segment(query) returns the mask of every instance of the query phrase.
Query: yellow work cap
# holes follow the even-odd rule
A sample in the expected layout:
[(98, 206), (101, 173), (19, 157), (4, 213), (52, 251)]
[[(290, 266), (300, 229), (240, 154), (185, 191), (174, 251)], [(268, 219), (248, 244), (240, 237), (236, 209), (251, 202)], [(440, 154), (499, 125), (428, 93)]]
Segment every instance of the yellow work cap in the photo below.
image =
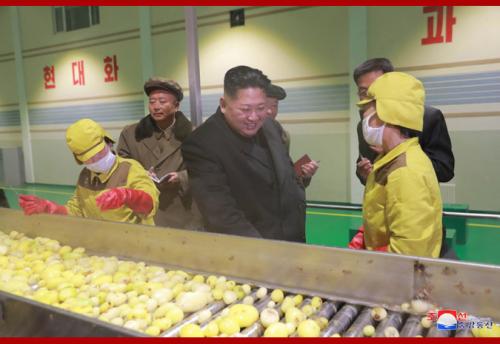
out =
[(106, 137), (113, 142), (114, 142), (102, 127), (102, 126), (90, 119), (81, 119), (71, 125), (66, 132), (66, 141), (69, 148), (72, 152), (76, 160), (79, 164), (88, 160), (104, 149), (106, 143), (104, 139)]
[(356, 104), (361, 107), (372, 101), (376, 100), (376, 109), (378, 117), (384, 122), (418, 131), (422, 131), (423, 127), (423, 120), (425, 97), (425, 90), (421, 82), (414, 77), (408, 74), (400, 72), (390, 72), (384, 74), (375, 80), (368, 89), (366, 98)]

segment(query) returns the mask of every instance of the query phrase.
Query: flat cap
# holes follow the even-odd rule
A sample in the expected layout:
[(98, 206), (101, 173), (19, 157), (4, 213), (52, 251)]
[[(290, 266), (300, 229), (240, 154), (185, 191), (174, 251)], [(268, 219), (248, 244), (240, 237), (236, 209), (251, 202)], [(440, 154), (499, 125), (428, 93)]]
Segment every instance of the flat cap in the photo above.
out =
[(148, 97), (152, 91), (157, 90), (163, 90), (172, 93), (176, 97), (179, 102), (183, 100), (183, 92), (181, 87), (176, 81), (163, 78), (159, 77), (151, 77), (144, 85), (144, 91)]
[(270, 85), (266, 88), (266, 93), (267, 97), (274, 98), (281, 100), (285, 99), (287, 95), (285, 90), (281, 87), (277, 85), (272, 84), (268, 84)]

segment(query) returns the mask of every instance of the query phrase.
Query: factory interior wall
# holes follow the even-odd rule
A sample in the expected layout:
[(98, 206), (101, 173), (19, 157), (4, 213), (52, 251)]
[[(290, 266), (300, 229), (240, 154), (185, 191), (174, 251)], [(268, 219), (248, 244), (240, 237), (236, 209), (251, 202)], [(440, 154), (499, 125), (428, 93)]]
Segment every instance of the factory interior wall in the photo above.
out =
[[(308, 200), (349, 202), (349, 167), (352, 163), (349, 152), (349, 129), (349, 85), (352, 81), (348, 67), (348, 7), (297, 8), (275, 7), (251, 7), (246, 9), (246, 25), (230, 29), (228, 21), (228, 11), (236, 7), (197, 7), (203, 114), (205, 118), (214, 112), (221, 94), (223, 77), (226, 70), (238, 64), (247, 64), (261, 69), (274, 81), (287, 89), (288, 97), (280, 103), (279, 119), (291, 135), (291, 155), (294, 160), (306, 153), (320, 162), (321, 167), (307, 191)], [(20, 7), (23, 54), (33, 149), (35, 183), (74, 185), (79, 169), (64, 142), (64, 129), (78, 118), (90, 117), (100, 122), (116, 139), (124, 126), (143, 117), (143, 102), (139, 26), (139, 7), (100, 7), (101, 24), (87, 29), (53, 34), (51, 7)], [(469, 204), (471, 209), (500, 210), (498, 201), (500, 166), (500, 157), (497, 148), (500, 142), (499, 84), (500, 48), (496, 43), (495, 33), (500, 29), (500, 7), (454, 7), (457, 22), (453, 28), (453, 42), (422, 46), (419, 41), (426, 36), (427, 18), (420, 7), (370, 7), (368, 11), (368, 57), (386, 56), (391, 59), (397, 68), (413, 74), (421, 79), (428, 90), (427, 102), (441, 109), (446, 116), (456, 159), (455, 178), (443, 188), (445, 201)], [(188, 81), (183, 7), (153, 7), (151, 11), (154, 74), (176, 79), (187, 92), (180, 109), (189, 114)], [(0, 56), (0, 147), (21, 145), (21, 139), (15, 82), (15, 70), (9, 11), (4, 7), (0, 11)], [(119, 68), (117, 82), (104, 83), (103, 58), (116, 55)], [(85, 86), (72, 86), (72, 62), (81, 61), (85, 63)], [(43, 67), (55, 65), (57, 88), (45, 90), (43, 82)]]
[[(200, 71), (203, 116), (207, 119), (217, 108), (222, 89), (223, 77), (226, 71), (236, 65), (245, 64), (260, 68), (275, 82), (287, 89), (288, 97), (280, 103), (280, 112), (278, 118), (291, 135), (291, 155), (294, 160), (307, 153), (314, 159), (321, 161), (321, 168), (307, 191), (309, 198), (345, 201), (348, 197), (347, 172), (348, 141), (347, 128), (348, 121), (347, 82), (347, 8), (247, 8), (246, 26), (230, 28), (228, 24), (228, 9), (216, 10), (207, 6), (198, 8)], [(183, 30), (175, 30), (183, 25), (183, 11), (166, 14), (164, 9), (153, 10), (153, 58), (155, 71), (161, 75), (168, 75), (177, 80), (184, 86), (188, 84), (187, 65), (185, 54), (185, 35)], [(173, 24), (165, 28), (159, 18), (169, 18)], [(310, 37), (328, 37), (328, 44)], [(187, 111), (189, 103), (186, 98), (181, 107)]]
[(0, 8), (0, 40), (3, 44), (0, 44), (0, 75), (2, 76), (0, 80), (0, 147), (15, 147), (21, 145), (21, 139), (19, 123), (19, 116), (16, 89), (16, 80), (12, 36), (10, 35), (11, 27), (10, 15), (7, 7)]

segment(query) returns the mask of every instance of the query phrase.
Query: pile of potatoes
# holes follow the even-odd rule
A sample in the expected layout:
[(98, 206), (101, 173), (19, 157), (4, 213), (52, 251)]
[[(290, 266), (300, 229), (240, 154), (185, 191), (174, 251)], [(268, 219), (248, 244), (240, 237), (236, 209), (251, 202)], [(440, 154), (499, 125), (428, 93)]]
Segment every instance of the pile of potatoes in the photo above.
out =
[[(7, 234), (0, 230), (0, 290), (73, 312), (96, 318), (103, 321), (154, 336), (158, 336), (180, 322), (191, 314), (196, 313), (196, 321), (183, 325), (177, 333), (182, 337), (239, 336), (242, 331), (255, 324), (261, 325), (264, 337), (318, 337), (328, 324), (328, 319), (318, 314), (324, 301), (317, 296), (305, 299), (302, 295), (286, 295), (281, 289), (275, 289), (269, 294), (266, 288), (240, 284), (223, 276), (192, 274), (179, 270), (167, 270), (160, 266), (148, 265), (143, 262), (121, 260), (116, 257), (89, 256), (83, 247), (74, 248), (62, 245), (56, 240), (40, 237), (33, 239), (14, 231)], [(401, 311), (424, 315), (433, 305), (419, 299), (401, 305)], [(476, 329), (471, 332), (478, 337), (500, 336), (500, 325), (494, 324), (493, 329)], [(372, 318), (378, 322), (388, 316), (385, 308), (377, 307), (372, 310)], [(228, 306), (221, 311), (213, 315), (207, 306), (216, 301)], [(371, 325), (363, 327), (363, 335), (369, 337), (374, 335), (376, 329)], [(395, 328), (388, 327), (385, 336), (400, 336)], [(423, 316), (421, 324), (426, 329), (435, 324)], [(260, 305), (258, 310), (254, 303)]]
[[(267, 288), (254, 288), (247, 284), (239, 284), (222, 276), (193, 275), (180, 270), (166, 270), (160, 266), (148, 265), (143, 262), (126, 261), (113, 257), (89, 256), (83, 247), (74, 248), (62, 245), (56, 240), (40, 237), (30, 238), (21, 233), (13, 231), (8, 234), (0, 231), (0, 290), (73, 312), (96, 318), (109, 323), (156, 336), (183, 320), (189, 314), (199, 311), (198, 322), (182, 326), (179, 336), (233, 336), (258, 321), (266, 327), (265, 336), (287, 336), (295, 332), (309, 336), (318, 335), (320, 327), (324, 327), (326, 319), (319, 321), (306, 319), (321, 307), (322, 299), (316, 298), (302, 309), (296, 308), (303, 300), (301, 295), (285, 297), (283, 291), (274, 289), (268, 306), (261, 312), (252, 304), (268, 296)], [(210, 322), (213, 314), (205, 306), (218, 300), (229, 306)], [(287, 323), (281, 321), (277, 309), (281, 310)]]

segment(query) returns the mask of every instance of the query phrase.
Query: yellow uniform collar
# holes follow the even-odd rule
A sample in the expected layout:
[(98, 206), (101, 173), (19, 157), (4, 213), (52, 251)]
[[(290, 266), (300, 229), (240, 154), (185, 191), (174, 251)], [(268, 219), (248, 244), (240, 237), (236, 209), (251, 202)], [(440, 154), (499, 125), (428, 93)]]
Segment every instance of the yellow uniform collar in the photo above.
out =
[(373, 171), (377, 170), (391, 161), (401, 154), (407, 151), (411, 146), (418, 145), (418, 137), (407, 139), (407, 140), (393, 148), (393, 149), (384, 155), (379, 156), (376, 160), (373, 167)]
[(105, 183), (111, 176), (117, 168), (119, 163), (119, 159), (120, 159), (117, 155), (114, 163), (111, 169), (106, 173), (98, 173), (91, 171), (91, 180), (93, 180), (96, 176), (100, 181), (101, 183)]

